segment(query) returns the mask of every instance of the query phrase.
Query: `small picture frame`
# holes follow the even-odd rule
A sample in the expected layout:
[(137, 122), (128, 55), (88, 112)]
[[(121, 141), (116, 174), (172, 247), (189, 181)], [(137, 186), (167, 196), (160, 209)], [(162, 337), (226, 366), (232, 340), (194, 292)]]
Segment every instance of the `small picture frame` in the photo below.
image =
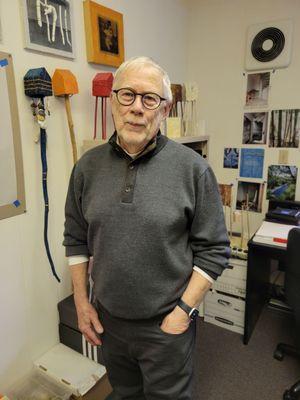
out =
[(21, 0), (23, 13), (25, 37), (25, 49), (38, 51), (68, 58), (75, 59), (73, 12), (73, 0), (49, 0), (45, 2), (41, 0)]
[(124, 44), (123, 21), (123, 15), (120, 13), (89, 0), (85, 0), (83, 4), (84, 8), (85, 32), (86, 37), (87, 61), (93, 63), (118, 67), (124, 60)]

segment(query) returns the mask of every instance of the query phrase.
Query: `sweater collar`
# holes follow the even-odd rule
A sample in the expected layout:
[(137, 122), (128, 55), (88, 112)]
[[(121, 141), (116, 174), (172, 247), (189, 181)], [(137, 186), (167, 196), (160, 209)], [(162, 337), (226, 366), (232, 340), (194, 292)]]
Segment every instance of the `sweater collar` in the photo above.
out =
[(145, 156), (150, 157), (154, 156), (156, 154), (164, 147), (168, 140), (167, 136), (162, 135), (160, 131), (157, 134), (153, 139), (149, 141), (145, 148), (134, 158), (134, 160), (132, 158), (117, 142), (117, 132), (115, 131), (113, 135), (111, 137), (108, 142), (113, 148), (119, 156), (129, 159), (134, 161), (145, 157)]

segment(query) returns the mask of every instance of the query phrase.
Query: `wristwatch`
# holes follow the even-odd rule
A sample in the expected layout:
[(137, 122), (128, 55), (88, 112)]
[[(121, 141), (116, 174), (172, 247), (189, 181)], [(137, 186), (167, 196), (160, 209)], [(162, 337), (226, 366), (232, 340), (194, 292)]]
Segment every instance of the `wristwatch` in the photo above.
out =
[(199, 312), (197, 308), (191, 307), (185, 303), (182, 299), (179, 299), (178, 303), (177, 304), (181, 309), (187, 313), (191, 321), (194, 321), (197, 317), (199, 314)]

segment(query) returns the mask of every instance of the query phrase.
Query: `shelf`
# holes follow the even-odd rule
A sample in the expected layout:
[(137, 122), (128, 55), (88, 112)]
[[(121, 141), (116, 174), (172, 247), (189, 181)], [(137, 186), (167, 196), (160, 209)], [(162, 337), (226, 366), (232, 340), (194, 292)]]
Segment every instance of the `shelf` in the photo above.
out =
[(202, 142), (206, 142), (209, 140), (209, 136), (205, 135), (206, 136), (185, 136), (174, 138), (169, 138), (179, 143), (183, 143), (181, 144), (188, 143)]
[(174, 138), (170, 138), (176, 141), (176, 142), (191, 148), (194, 150), (204, 158), (208, 158), (208, 152), (209, 136), (207, 135), (203, 135), (201, 136), (185, 136)]

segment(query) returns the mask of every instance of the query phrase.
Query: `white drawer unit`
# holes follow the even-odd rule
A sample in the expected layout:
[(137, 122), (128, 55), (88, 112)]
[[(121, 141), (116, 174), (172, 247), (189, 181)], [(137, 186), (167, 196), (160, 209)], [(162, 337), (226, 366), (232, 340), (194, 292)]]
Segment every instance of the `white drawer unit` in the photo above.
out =
[(215, 291), (210, 291), (206, 295), (204, 303), (204, 321), (208, 322), (232, 331), (242, 334), (244, 333), (244, 322), (245, 304), (245, 300), (241, 298), (237, 298), (232, 296), (219, 293)]
[(213, 285), (213, 289), (223, 292), (231, 294), (237, 296), (245, 298), (246, 294), (246, 289), (247, 267), (247, 261), (231, 258), (229, 261), (229, 268), (225, 270), (221, 276), (215, 281)]

